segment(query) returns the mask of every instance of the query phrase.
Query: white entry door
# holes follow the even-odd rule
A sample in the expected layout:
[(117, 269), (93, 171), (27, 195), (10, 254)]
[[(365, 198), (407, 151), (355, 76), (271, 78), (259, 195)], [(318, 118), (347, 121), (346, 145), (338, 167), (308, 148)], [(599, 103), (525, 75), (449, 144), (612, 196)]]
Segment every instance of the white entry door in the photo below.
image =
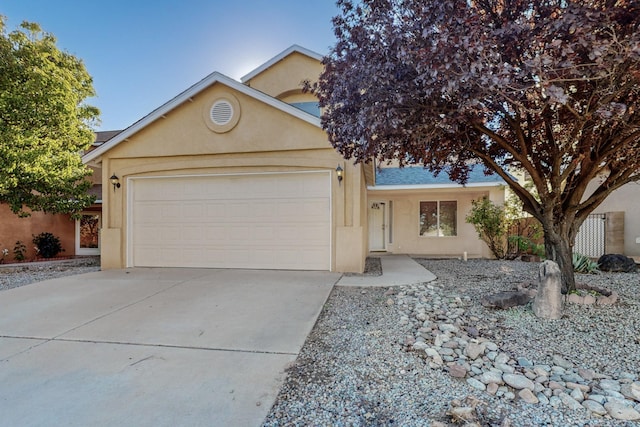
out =
[(325, 172), (281, 173), (172, 177), (142, 178), (132, 180), (129, 210), (129, 265), (152, 267), (188, 267), (317, 270), (330, 270), (331, 230), (330, 174)]
[(369, 224), (369, 251), (386, 251), (386, 202), (372, 201), (369, 204), (369, 212), (368, 216)]

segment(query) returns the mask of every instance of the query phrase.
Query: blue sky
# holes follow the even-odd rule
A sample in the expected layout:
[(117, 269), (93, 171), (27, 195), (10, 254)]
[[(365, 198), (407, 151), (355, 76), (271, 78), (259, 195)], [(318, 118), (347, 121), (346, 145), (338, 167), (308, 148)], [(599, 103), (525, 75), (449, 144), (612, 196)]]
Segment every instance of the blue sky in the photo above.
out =
[(0, 15), (6, 16), (8, 29), (12, 30), (24, 20), (39, 23), (45, 31), (55, 34), (58, 41), (58, 47), (82, 59), (93, 78), (97, 96), (87, 102), (100, 108), (102, 122), (98, 130), (112, 130), (125, 128), (212, 72), (218, 71), (233, 78), (238, 79), (293, 44), (298, 44), (321, 54), (326, 54), (335, 41), (330, 18), (339, 13), (334, 0), (246, 0), (242, 1), (198, 0), (159, 0), (153, 1), (131, 0), (109, 0), (97, 1), (75, 0), (3, 0), (0, 6)]

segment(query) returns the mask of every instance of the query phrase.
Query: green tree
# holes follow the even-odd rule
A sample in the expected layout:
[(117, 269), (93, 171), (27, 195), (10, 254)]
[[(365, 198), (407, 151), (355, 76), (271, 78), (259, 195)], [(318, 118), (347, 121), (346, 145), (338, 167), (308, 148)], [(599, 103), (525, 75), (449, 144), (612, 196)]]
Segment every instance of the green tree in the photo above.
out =
[(486, 197), (483, 197), (477, 200), (472, 200), (472, 208), (470, 212), (466, 217), (466, 221), (474, 226), (480, 238), (486, 243), (493, 254), (498, 259), (504, 259), (506, 252), (506, 234), (508, 230), (509, 223), (506, 216), (504, 207), (497, 206)]
[[(317, 84), (306, 86), (317, 93), (323, 110), (322, 125), (334, 147), (347, 158), (362, 162), (396, 159), (402, 164), (422, 164), (435, 173), (446, 169), (451, 179), (464, 185), (475, 162), (500, 176), (522, 203), (524, 210), (539, 221), (544, 233), (545, 257), (560, 264), (564, 290), (576, 289), (571, 250), (582, 222), (613, 191), (640, 178), (640, 2), (628, 0), (337, 0), (342, 13), (333, 20), (337, 43), (324, 61), (325, 68)], [(535, 190), (535, 194), (510, 177), (510, 170), (526, 171)], [(586, 191), (591, 182), (596, 189)]]
[(75, 213), (93, 202), (93, 197), (86, 193), (91, 184), (87, 179), (92, 171), (81, 162), (81, 153), (95, 140), (92, 126), (98, 121), (98, 109), (85, 103), (85, 99), (95, 95), (91, 78), (81, 60), (57, 48), (55, 36), (41, 30), (38, 24), (23, 22), (15, 31), (7, 32), (4, 17), (0, 16), (0, 202), (7, 203), (13, 212), (26, 217), (29, 210), (56, 213)]

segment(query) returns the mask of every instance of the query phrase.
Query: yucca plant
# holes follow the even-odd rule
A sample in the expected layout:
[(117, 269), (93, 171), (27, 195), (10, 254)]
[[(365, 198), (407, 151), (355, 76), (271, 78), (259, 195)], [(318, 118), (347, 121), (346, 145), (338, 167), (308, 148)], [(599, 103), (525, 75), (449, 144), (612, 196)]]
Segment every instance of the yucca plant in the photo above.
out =
[(589, 274), (594, 274), (599, 271), (598, 264), (596, 261), (591, 260), (588, 256), (578, 253), (573, 253), (572, 258), (574, 271), (578, 273)]

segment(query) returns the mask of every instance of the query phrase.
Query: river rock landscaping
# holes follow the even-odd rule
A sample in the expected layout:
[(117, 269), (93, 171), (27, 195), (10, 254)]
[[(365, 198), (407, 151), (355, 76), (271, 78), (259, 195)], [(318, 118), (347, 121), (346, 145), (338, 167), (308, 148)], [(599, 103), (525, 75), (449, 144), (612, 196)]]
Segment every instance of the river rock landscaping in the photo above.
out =
[(563, 318), (556, 320), (542, 320), (533, 315), (530, 304), (499, 311), (484, 307), (480, 302), (486, 294), (516, 289), (537, 279), (538, 264), (517, 261), (457, 260), (417, 260), (439, 278), (435, 282), (384, 289), (360, 288), (335, 288), (295, 364), (289, 369), (287, 380), (264, 425), (386, 425), (436, 426), (461, 424), (489, 426), (498, 425), (525, 426), (635, 426), (640, 422), (640, 276), (636, 273), (609, 273), (576, 276), (578, 282), (611, 290), (619, 296), (614, 305), (588, 305), (565, 303)]

